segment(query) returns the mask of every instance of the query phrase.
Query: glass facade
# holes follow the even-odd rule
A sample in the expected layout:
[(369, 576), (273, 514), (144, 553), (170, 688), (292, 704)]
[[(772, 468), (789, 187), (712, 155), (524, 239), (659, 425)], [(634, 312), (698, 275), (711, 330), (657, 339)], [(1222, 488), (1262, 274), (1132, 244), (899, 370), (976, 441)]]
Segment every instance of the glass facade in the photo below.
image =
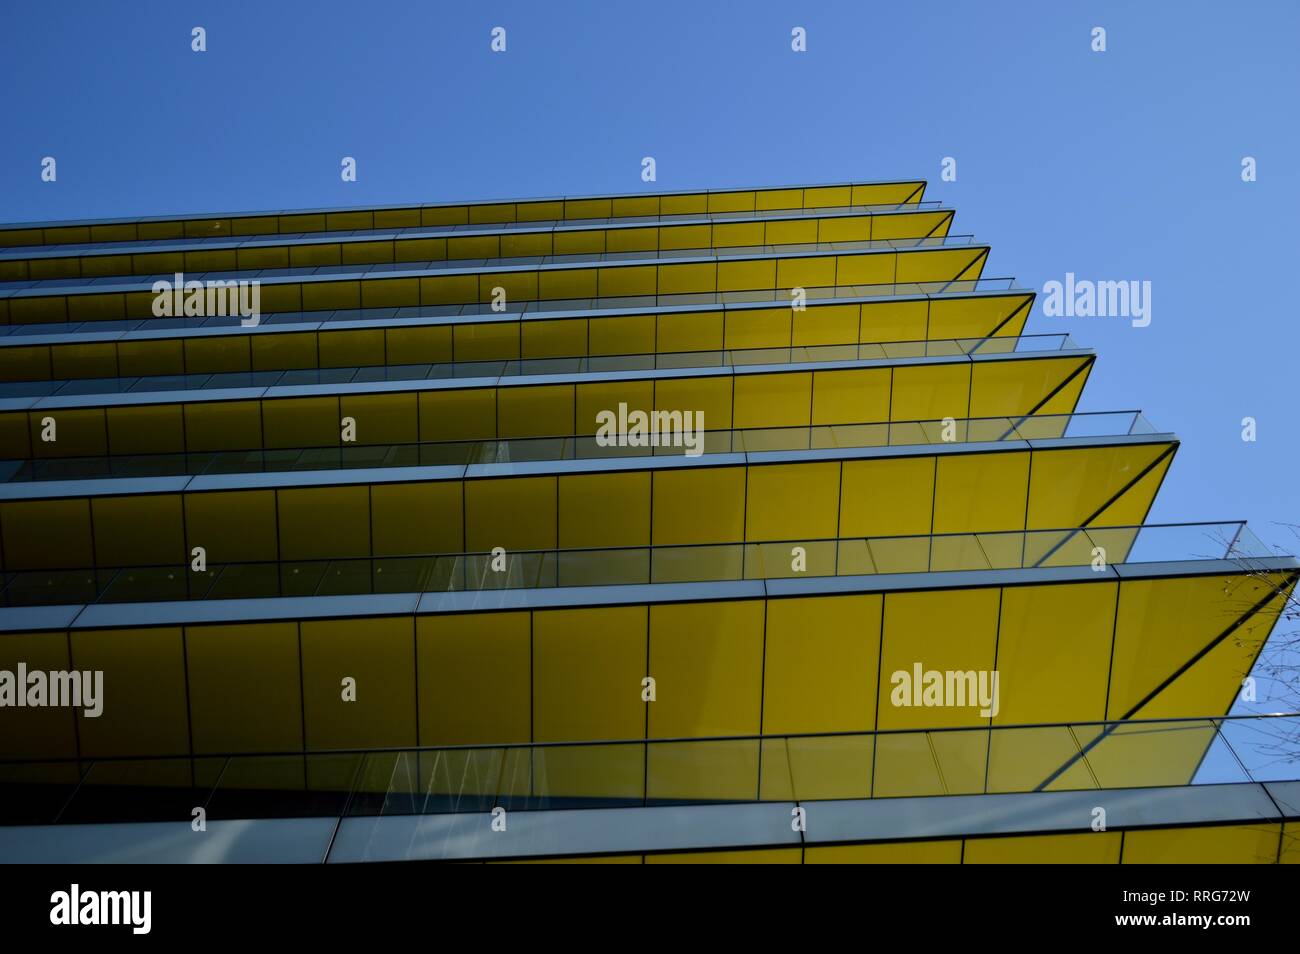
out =
[[(953, 218), (917, 181), (0, 227), (0, 858), (106, 861), (125, 858), (246, 861), (559, 860), (714, 862), (1300, 861), (1300, 782), (1266, 758), (1267, 740), (1297, 728), (1296, 717), (1226, 716), (1300, 573), (1297, 560), (1265, 549), (1242, 523), (1151, 525), (1146, 518), (1179, 442), (1135, 410), (1077, 410), (1097, 355), (1065, 335), (1023, 335), (1034, 293), (982, 273), (990, 248), (951, 230)], [(170, 838), (201, 807), (214, 832), (258, 832), (198, 850)]]

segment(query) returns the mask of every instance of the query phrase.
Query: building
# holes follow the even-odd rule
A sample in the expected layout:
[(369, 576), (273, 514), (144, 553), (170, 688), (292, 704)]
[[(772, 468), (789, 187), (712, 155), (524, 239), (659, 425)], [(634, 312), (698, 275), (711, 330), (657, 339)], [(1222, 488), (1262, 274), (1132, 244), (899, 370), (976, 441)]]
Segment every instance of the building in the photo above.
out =
[[(588, 859), (628, 861), (1298, 860), (1300, 781), (1260, 767), (1251, 750), (1296, 726), (1292, 718), (1224, 718), (1300, 572), (1300, 562), (1268, 552), (1241, 524), (1146, 525), (1146, 517), (1179, 444), (1136, 412), (1075, 413), (1096, 355), (1063, 334), (1023, 335), (1035, 293), (983, 272), (989, 247), (950, 230), (955, 216), (908, 182), (0, 227), (0, 548), (0, 673), (11, 672), (12, 702), (0, 708), (1, 856), (14, 860), (411, 860)], [(54, 673), (41, 699), (18, 674)]]

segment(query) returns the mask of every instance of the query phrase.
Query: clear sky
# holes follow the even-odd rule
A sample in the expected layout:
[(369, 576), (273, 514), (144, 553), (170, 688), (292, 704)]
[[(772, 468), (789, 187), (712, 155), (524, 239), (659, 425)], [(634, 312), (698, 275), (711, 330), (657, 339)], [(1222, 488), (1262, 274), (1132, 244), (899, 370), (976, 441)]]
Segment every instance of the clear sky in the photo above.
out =
[[(1249, 519), (1267, 540), (1290, 540), (1275, 523), (1300, 522), (1294, 389), (1297, 314), (1289, 284), (1297, 267), (1300, 155), (1295, 96), (1300, 87), (1300, 5), (1288, 0), (1255, 3), (961, 2), (520, 2), (51, 2), (6, 4), (0, 25), (0, 68), (6, 93), (0, 152), (0, 219), (7, 221), (651, 190), (640, 178), (641, 157), (655, 156), (661, 190), (925, 176), (929, 195), (957, 207), (956, 229), (993, 243), (988, 276), (1013, 276), (1034, 289), (1071, 271), (1082, 279), (1151, 281), (1151, 325), (1139, 329), (1123, 318), (1048, 318), (1036, 307), (1029, 332), (1068, 331), (1101, 354), (1082, 404), (1083, 410), (1140, 409), (1184, 441), (1152, 516), (1155, 521)], [(340, 180), (341, 157), (357, 158), (358, 182)], [(58, 182), (40, 182), (40, 161), (57, 158)], [(190, 50), (193, 26), (207, 29), (207, 53)], [(939, 181), (944, 156), (957, 159), (957, 181)], [(807, 30), (807, 53), (790, 50), (795, 25)], [(494, 26), (506, 28), (506, 52), (488, 48)], [(1240, 179), (1244, 156), (1257, 159), (1257, 182)], [(1242, 417), (1257, 419), (1257, 441), (1242, 441)], [(1095, 26), (1107, 30), (1105, 53), (1091, 50)]]
[[(1300, 3), (1275, 2), (756, 2), (337, 2), (69, 2), (8, 3), (0, 15), (0, 65), (5, 103), (0, 150), (0, 220), (13, 221), (925, 177), (932, 197), (957, 207), (956, 233), (971, 232), (994, 246), (986, 276), (1011, 276), (1036, 289), (1071, 272), (1084, 279), (1151, 281), (1151, 324), (1142, 329), (1121, 318), (1048, 318), (1036, 306), (1029, 332), (1068, 332), (1100, 354), (1081, 409), (1138, 409), (1184, 441), (1151, 517), (1155, 521), (1250, 519), (1266, 541), (1296, 544), (1278, 524), (1300, 522), (1295, 385), (1297, 318), (1292, 282), (1300, 264), (1300, 135), (1295, 98), (1300, 87)], [(43, 156), (57, 158), (57, 183), (39, 180)], [(358, 182), (340, 181), (343, 156), (357, 158)], [(644, 155), (656, 158), (658, 182), (639, 179)], [(943, 157), (957, 159), (957, 181), (939, 181)], [(190, 50), (194, 26), (206, 28), (208, 52)], [(490, 30), (505, 27), (506, 52), (490, 51)], [(791, 51), (792, 28), (807, 29), (807, 52)], [(1257, 419), (1258, 440), (1242, 441), (1242, 418)], [(1242, 159), (1257, 162), (1257, 182), (1242, 182)], [(1092, 51), (1094, 27), (1106, 29), (1106, 52)]]

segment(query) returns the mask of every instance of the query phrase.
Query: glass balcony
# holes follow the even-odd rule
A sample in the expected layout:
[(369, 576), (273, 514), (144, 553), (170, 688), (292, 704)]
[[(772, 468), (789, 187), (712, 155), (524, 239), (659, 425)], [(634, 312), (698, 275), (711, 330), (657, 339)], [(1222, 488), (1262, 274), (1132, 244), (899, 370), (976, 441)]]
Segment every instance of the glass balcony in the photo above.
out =
[(379, 383), (412, 381), (695, 368), (718, 368), (829, 362), (1061, 352), (1079, 348), (1068, 334), (1044, 334), (1015, 337), (974, 338), (663, 353), (557, 357), (516, 360), (467, 361), (421, 364), (98, 378), (0, 383), (0, 398), (38, 397), (125, 393), (158, 393), (238, 388)]
[[(287, 472), (584, 460), (600, 460), (686, 455), (687, 449), (682, 441), (661, 443), (657, 446), (622, 446), (605, 444), (594, 435), (495, 440), (355, 445), (216, 452), (53, 458), (34, 460), (0, 460), (0, 483), (105, 478)], [(937, 445), (1076, 438), (1102, 438), (1157, 434), (1156, 430), (1139, 411), (1123, 411), (943, 420), (906, 421), (703, 431), (700, 441), (700, 455)]]
[[(569, 266), (582, 268), (623, 262), (670, 263), (674, 261), (701, 260), (722, 261), (816, 253), (834, 254), (847, 252), (900, 251), (935, 248), (964, 248), (978, 245), (972, 234), (918, 237), (715, 248), (690, 248), (637, 252), (597, 252), (553, 255), (390, 262), (373, 264), (315, 265), (186, 272), (185, 281), (277, 279), (296, 279), (344, 276), (361, 279), (416, 273), (421, 275), (499, 269)], [(175, 273), (157, 273), (145, 275), (120, 275), (91, 278), (59, 278), (0, 281), (0, 292), (150, 286), (157, 281), (172, 281)]]
[[(259, 325), (416, 319), (450, 319), (479, 316), (503, 321), (523, 316), (563, 316), (591, 311), (638, 312), (653, 309), (723, 308), (749, 305), (790, 307), (791, 288), (768, 290), (710, 292), (519, 301), (509, 304), (507, 313), (494, 312), (490, 303), (478, 303), (266, 313)], [(1013, 292), (1029, 296), (1036, 292), (1017, 285), (1014, 278), (978, 278), (844, 286), (809, 286), (804, 289), (808, 302), (848, 302), (900, 297), (932, 297)], [(6, 325), (0, 327), (0, 336), (54, 335), (86, 332), (103, 333), (137, 331), (153, 332), (191, 328), (240, 328), (239, 316), (210, 316), (206, 317), (158, 318)]]
[(517, 811), (889, 798), (1271, 782), (1300, 780), (1300, 763), (1277, 758), (1300, 737), (1300, 714), (1255, 715), (797, 735), (328, 751), (307, 753), (225, 754), (183, 757), (0, 761), (0, 825), (191, 820), (194, 806), (203, 806), (209, 820), (269, 817), (356, 817), (485, 812), (497, 807)]
[[(0, 574), (0, 605), (17, 606), (379, 594), (396, 594), (882, 575), (1097, 566), (1216, 561), (1233, 561), (1247, 572), (1257, 561), (1280, 556), (1267, 548), (1242, 522), (1226, 522), (883, 537), (637, 547), (517, 551), (494, 557), (492, 553), (454, 553), (305, 561), (276, 561), (212, 565), (200, 574), (183, 565), (17, 571)], [(803, 547), (803, 570), (794, 570), (794, 547)]]
[(524, 231), (583, 230), (606, 227), (670, 225), (692, 223), (723, 223), (763, 220), (818, 219), (895, 212), (934, 212), (944, 209), (942, 202), (934, 200), (916, 203), (880, 204), (804, 209), (673, 214), (450, 225), (260, 234), (234, 237), (228, 236), (196, 237), (133, 241), (7, 247), (0, 251), (0, 260), (20, 259), (34, 257), (66, 257), (79, 254), (126, 254), (134, 252), (160, 252), (218, 248), (252, 248), (304, 243), (308, 241), (339, 242), (353, 237), (367, 241), (508, 233)]

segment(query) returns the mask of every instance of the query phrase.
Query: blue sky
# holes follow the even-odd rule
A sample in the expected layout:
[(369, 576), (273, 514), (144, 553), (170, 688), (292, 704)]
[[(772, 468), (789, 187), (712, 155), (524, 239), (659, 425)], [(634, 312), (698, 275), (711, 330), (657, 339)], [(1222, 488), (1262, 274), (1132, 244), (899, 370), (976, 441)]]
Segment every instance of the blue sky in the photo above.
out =
[[(1048, 318), (1036, 307), (1030, 332), (1070, 332), (1101, 355), (1081, 407), (1086, 410), (1140, 408), (1184, 442), (1152, 516), (1155, 521), (1249, 518), (1266, 540), (1291, 540), (1275, 522), (1299, 522), (1292, 384), (1297, 336), (1289, 281), (1295, 271), (1300, 179), (1294, 92), (1300, 88), (1300, 5), (1292, 3), (700, 3), (343, 3), (11, 3), (0, 20), (0, 65), (7, 95), (0, 163), (0, 218), (6, 221), (651, 190), (639, 177), (641, 156), (656, 157), (659, 189), (922, 177), (958, 212), (955, 228), (993, 243), (989, 276), (1014, 276), (1035, 289), (1072, 271), (1082, 279), (1151, 281), (1152, 323), (1143, 329), (1117, 318)], [(358, 182), (341, 182), (338, 163), (345, 154), (358, 159)], [(58, 160), (58, 182), (40, 182), (40, 159)], [(507, 28), (507, 52), (488, 50), (493, 26)], [(938, 181), (944, 156), (957, 158), (957, 182)], [(190, 29), (207, 29), (208, 52), (191, 52)], [(1241, 182), (1243, 156), (1257, 158), (1258, 182)], [(808, 52), (789, 49), (793, 26), (807, 29)], [(1107, 29), (1107, 52), (1090, 50), (1095, 25)], [(1245, 416), (1258, 419), (1258, 441), (1240, 439)]]

